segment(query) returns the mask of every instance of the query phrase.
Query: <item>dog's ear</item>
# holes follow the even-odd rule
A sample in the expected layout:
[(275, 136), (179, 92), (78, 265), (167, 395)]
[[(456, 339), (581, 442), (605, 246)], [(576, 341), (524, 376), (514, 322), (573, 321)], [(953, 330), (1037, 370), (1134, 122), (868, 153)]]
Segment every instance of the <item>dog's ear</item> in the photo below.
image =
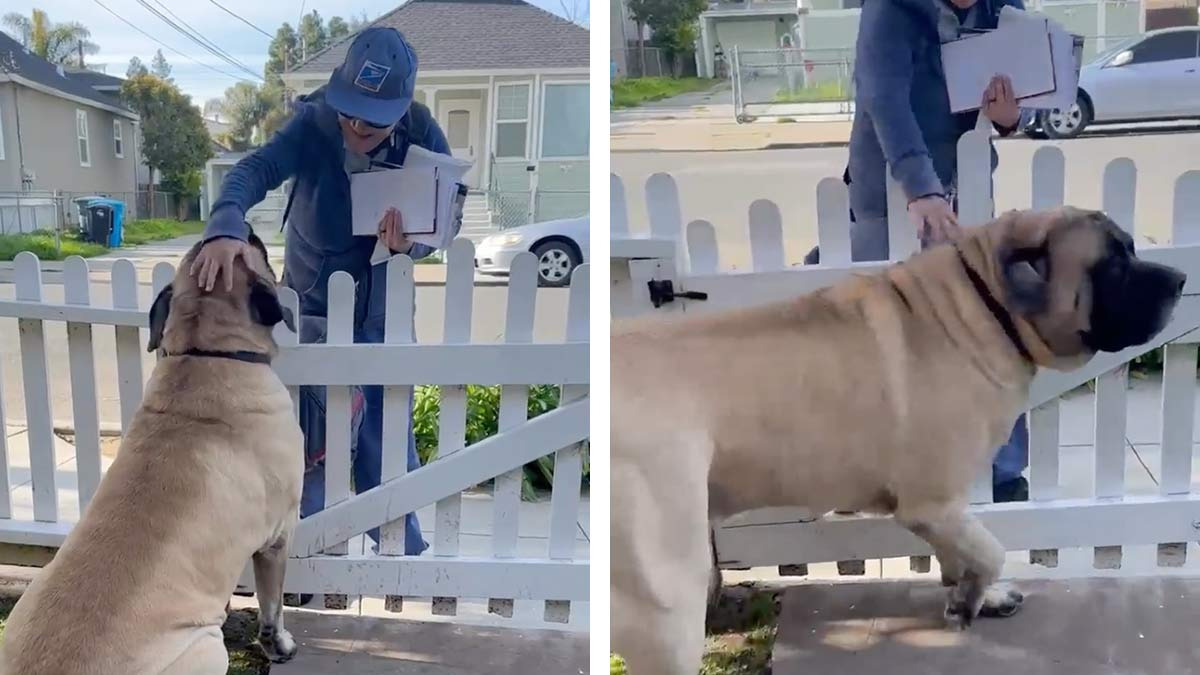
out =
[(1046, 247), (1013, 250), (1006, 256), (1003, 265), (1003, 276), (1006, 293), (1011, 307), (1019, 314), (1028, 315), (1044, 312), (1047, 308), (1049, 297), (1048, 269), (1049, 259)]
[(252, 286), (249, 305), (251, 318), (256, 322), (262, 325), (272, 327), (282, 321), (294, 333), (296, 329), (292, 312), (280, 303), (276, 290), (272, 285), (262, 281), (256, 281)]
[(157, 350), (162, 340), (166, 322), (168, 318), (173, 291), (173, 284), (168, 284), (158, 294), (149, 311), (149, 322), (150, 334), (147, 351), (152, 352)]

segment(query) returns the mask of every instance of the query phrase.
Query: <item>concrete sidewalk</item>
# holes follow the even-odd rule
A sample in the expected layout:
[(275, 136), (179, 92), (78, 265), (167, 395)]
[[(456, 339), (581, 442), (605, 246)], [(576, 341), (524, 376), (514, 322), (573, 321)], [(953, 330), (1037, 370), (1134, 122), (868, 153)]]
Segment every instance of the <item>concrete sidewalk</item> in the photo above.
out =
[(818, 584), (788, 589), (783, 596), (772, 666), (774, 675), (805, 675), (815, 673), (887, 673), (894, 675), (967, 672), (976, 675), (1182, 675), (1200, 672), (1200, 654), (1193, 638), (1194, 628), (1200, 621), (1200, 579), (1170, 578), (1124, 578), (1023, 582), (1020, 587), (1027, 597), (1021, 612), (1007, 619), (979, 619), (967, 632), (946, 631), (941, 616), (946, 591), (937, 583)]
[(538, 673), (561, 675), (583, 674), (588, 671), (589, 635), (552, 631), (487, 628), (365, 617), (345, 617), (290, 611), (285, 614), (284, 623), (298, 643), (298, 653), (291, 662), (271, 668), (280, 675), (327, 675), (334, 673), (361, 675), (392, 675), (398, 673), (417, 675), (522, 675)]
[(839, 118), (781, 118), (777, 120), (762, 120), (745, 124), (737, 124), (730, 113), (729, 117), (715, 118), (685, 117), (669, 119), (645, 119), (614, 123), (610, 125), (611, 152), (615, 153), (658, 152), (749, 151), (755, 150), (812, 147), (844, 146), (849, 142), (851, 123), (844, 115)]

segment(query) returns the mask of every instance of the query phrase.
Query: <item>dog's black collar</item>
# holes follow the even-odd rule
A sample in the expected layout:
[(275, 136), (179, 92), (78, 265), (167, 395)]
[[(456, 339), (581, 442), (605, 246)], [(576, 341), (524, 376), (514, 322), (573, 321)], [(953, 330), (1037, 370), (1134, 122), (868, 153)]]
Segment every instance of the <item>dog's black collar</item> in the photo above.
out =
[(215, 358), (222, 358), (250, 363), (263, 364), (269, 364), (272, 358), (268, 354), (244, 350), (232, 351), (213, 351), (197, 349), (189, 349), (175, 354), (167, 354), (167, 356), (191, 356)]
[(961, 248), (955, 246), (958, 257), (966, 275), (985, 304), (999, 323), (1005, 333), (1023, 358), (1031, 364), (1035, 361), (1021, 337), (1011, 315), (993, 295), (982, 278), (967, 260)]

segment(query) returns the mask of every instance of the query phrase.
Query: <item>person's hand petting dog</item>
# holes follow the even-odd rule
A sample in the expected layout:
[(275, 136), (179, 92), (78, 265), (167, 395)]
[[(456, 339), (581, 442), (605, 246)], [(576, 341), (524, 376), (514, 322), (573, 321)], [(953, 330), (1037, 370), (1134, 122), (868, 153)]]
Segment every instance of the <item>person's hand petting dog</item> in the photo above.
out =
[(409, 253), (413, 244), (405, 235), (403, 231), (403, 217), (397, 209), (390, 208), (379, 223), (379, 237), (388, 249), (397, 254)]
[(981, 111), (989, 120), (1002, 129), (1012, 129), (1016, 127), (1020, 119), (1020, 110), (1013, 89), (1011, 79), (1005, 75), (995, 75), (983, 93)]
[(917, 230), (919, 238), (924, 242), (931, 244), (954, 240), (958, 235), (960, 231), (956, 216), (950, 203), (946, 198), (940, 195), (929, 195), (911, 201), (908, 205), (908, 212), (910, 221)]

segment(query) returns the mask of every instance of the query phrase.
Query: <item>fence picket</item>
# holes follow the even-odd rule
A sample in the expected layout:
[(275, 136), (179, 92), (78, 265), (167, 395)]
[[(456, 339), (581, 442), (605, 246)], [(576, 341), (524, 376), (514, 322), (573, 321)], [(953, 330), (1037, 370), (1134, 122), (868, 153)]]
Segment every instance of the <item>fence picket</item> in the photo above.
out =
[(707, 220), (696, 220), (687, 225), (687, 240), (688, 256), (693, 274), (716, 274), (720, 268), (719, 253), (714, 226)]
[(676, 242), (676, 259), (680, 269), (687, 269), (686, 251), (683, 250), (683, 220), (678, 189), (674, 177), (666, 173), (655, 173), (646, 180), (646, 203), (650, 232), (653, 236), (670, 239)]
[[(140, 333), (139, 328), (128, 326), (114, 326), (116, 349), (118, 385), (122, 431), (127, 431), (133, 416), (140, 405), (143, 393), (142, 352)], [(111, 271), (111, 284), (113, 309), (140, 310), (139, 304), (136, 269), (132, 262), (126, 259), (115, 261)]]
[(630, 234), (628, 215), (627, 199), (624, 185), (621, 179), (615, 174), (610, 174), (610, 230), (612, 236), (626, 236)]
[[(382, 394), (383, 410), (381, 484), (400, 477), (408, 472), (408, 449), (410, 437), (411, 403), (414, 391), (412, 386), (398, 385), (384, 385)], [(387, 263), (386, 286), (385, 336), (383, 341), (388, 344), (410, 344), (415, 342), (415, 285), (413, 260), (407, 256), (393, 256)], [(379, 554), (389, 556), (403, 555), (405, 551), (405, 518), (380, 526)], [(403, 606), (402, 596), (388, 595), (385, 599), (385, 608), (391, 611), (400, 611)]]
[(907, 198), (902, 188), (890, 174), (890, 166), (889, 173), (886, 179), (887, 195), (888, 231), (888, 260), (897, 261), (906, 259), (919, 250), (918, 234), (908, 218), (907, 203)]
[[(281, 304), (292, 312), (297, 331), (299, 331), (300, 315), (298, 294), (292, 289), (287, 287), (279, 287), (277, 291)], [(299, 333), (290, 331), (282, 324), (277, 325), (273, 334), (275, 339), (281, 350), (290, 347), (296, 347), (299, 343)], [(299, 420), (299, 386), (291, 385), (286, 387), (292, 399), (294, 416)]]
[[(325, 497), (323, 505), (327, 508), (351, 497), (352, 459), (351, 455), (352, 407), (351, 387), (338, 385), (326, 387), (326, 427), (324, 471)], [(356, 288), (353, 277), (344, 271), (336, 271), (328, 278), (326, 344), (352, 344), (354, 340), (354, 313)], [(343, 594), (329, 594), (324, 597), (324, 606), (329, 609), (345, 609), (348, 605), (348, 597)], [(349, 543), (341, 541), (326, 547), (322, 552), (331, 555), (347, 555)]]
[(1126, 442), (1126, 398), (1128, 366), (1123, 364), (1097, 378), (1095, 397), (1095, 497), (1120, 497), (1124, 490)]
[[(156, 264), (152, 271), (152, 301), (162, 289), (173, 282), (175, 274), (175, 270), (174, 266), (166, 262), (161, 262)], [(160, 357), (156, 354), (156, 360)]]
[[(569, 560), (574, 558), (575, 539), (579, 526), (583, 454), (583, 444), (575, 444), (555, 452), (554, 469), (552, 488), (549, 545), (549, 558), (557, 560)], [(587, 341), (589, 332), (589, 312), (590, 266), (585, 264), (578, 267), (573, 274), (568, 303), (568, 313), (565, 334), (565, 341)], [(569, 621), (570, 603), (562, 600), (546, 600), (544, 618), (548, 622), (565, 623)], [(586, 385), (567, 385), (562, 387), (560, 398), (563, 404), (586, 397), (588, 389)]]
[(1062, 206), (1065, 202), (1065, 158), (1061, 148), (1047, 145), (1036, 149), (1031, 162), (1031, 209), (1042, 210)]
[[(473, 312), (474, 254), (470, 240), (460, 239), (454, 242), (447, 254), (447, 278), (445, 290), (445, 303), (443, 343), (470, 343)], [(460, 385), (442, 386), (441, 391), (437, 458), (444, 458), (464, 448), (466, 440), (466, 420), (468, 397), (467, 382)], [(434, 556), (455, 556), (459, 555), (462, 500), (461, 493), (438, 500), (435, 507)], [(456, 598), (433, 598), (433, 614), (452, 615), (457, 612)]]
[(1118, 158), (1109, 162), (1104, 169), (1102, 185), (1102, 209), (1113, 221), (1130, 234), (1134, 233), (1134, 218), (1137, 172), (1134, 162), (1128, 158)]
[[(9, 428), (7, 423), (8, 419), (3, 395), (0, 393), (0, 425), (3, 425), (3, 432), (0, 432), (0, 519), (8, 519), (12, 517), (11, 498), (11, 481), (9, 457), (8, 436)], [(0, 388), (4, 383), (3, 373), (3, 363), (0, 361)]]
[(839, 266), (848, 265), (851, 261), (851, 255), (848, 189), (843, 181), (837, 178), (825, 178), (818, 183), (816, 197), (818, 240), (822, 265)]
[[(58, 522), (58, 511), (55, 470), (57, 466), (50, 403), (50, 390), (43, 320), (37, 319), (18, 319), (18, 326), (23, 378), (32, 485), (34, 519), (43, 522)], [(42, 302), (42, 280), (39, 259), (28, 251), (17, 254), (14, 260), (15, 296), (19, 301)]]
[(785, 260), (782, 231), (782, 218), (778, 206), (769, 200), (761, 199), (751, 203), (748, 213), (748, 231), (754, 272), (759, 272), (783, 269), (785, 265)]
[(1197, 359), (1197, 344), (1170, 344), (1165, 347), (1163, 363), (1161, 411), (1161, 423), (1162, 427), (1160, 484), (1162, 495), (1185, 494), (1190, 491), (1192, 475), (1192, 460)]
[[(66, 322), (67, 334), (77, 476), (77, 489), (81, 515), (93, 496), (101, 478), (100, 441), (92, 324), (84, 322)], [(63, 262), (64, 304), (91, 306), (89, 267), (83, 258), (74, 255)]]
[(969, 498), (971, 504), (985, 504), (993, 502), (993, 492), (992, 469), (990, 465), (977, 475), (970, 488)]
[(1173, 206), (1173, 223), (1171, 239), (1171, 245), (1178, 246), (1200, 243), (1200, 170), (1192, 170), (1180, 175), (1175, 182)]
[[(1029, 414), (1028, 420), (1029, 430), (1029, 496), (1032, 501), (1049, 501), (1057, 498), (1059, 490), (1060, 436), (1060, 399), (1055, 398), (1035, 408)], [(1054, 549), (1029, 550), (1029, 563), (1051, 567), (1056, 566), (1058, 550)]]
[(958, 219), (963, 227), (983, 225), (993, 218), (993, 208), (990, 127), (986, 130), (976, 128), (964, 134), (957, 142), (957, 173)]
[[(531, 343), (536, 302), (537, 280), (536, 259), (532, 254), (523, 253), (513, 260), (510, 272), (504, 336), (507, 343)], [(524, 471), (523, 466), (496, 477), (493, 486), (493, 556), (497, 558), (512, 558), (517, 556), (519, 517)], [(529, 386), (525, 385), (504, 385), (501, 391), (498, 426), (499, 432), (506, 432), (527, 422)], [(489, 598), (489, 612), (511, 618), (514, 612), (514, 600), (510, 598)]]

